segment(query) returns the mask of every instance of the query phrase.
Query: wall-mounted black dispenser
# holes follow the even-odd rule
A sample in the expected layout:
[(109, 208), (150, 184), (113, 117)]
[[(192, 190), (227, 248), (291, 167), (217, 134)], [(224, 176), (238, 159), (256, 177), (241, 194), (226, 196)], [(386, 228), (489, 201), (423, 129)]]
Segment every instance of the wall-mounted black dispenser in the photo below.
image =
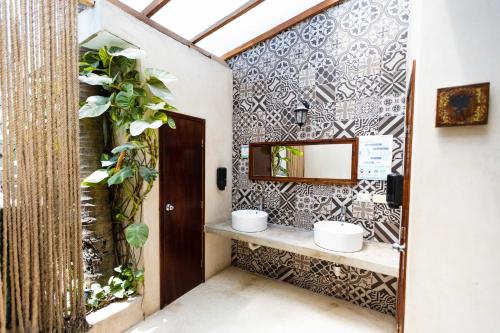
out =
[(403, 199), (403, 187), (404, 179), (403, 175), (396, 173), (392, 173), (387, 176), (387, 187), (386, 200), (389, 207), (394, 208), (398, 208), (402, 205)]
[(218, 168), (217, 169), (217, 186), (219, 190), (224, 190), (226, 186), (227, 182), (227, 169), (224, 167), (220, 167)]

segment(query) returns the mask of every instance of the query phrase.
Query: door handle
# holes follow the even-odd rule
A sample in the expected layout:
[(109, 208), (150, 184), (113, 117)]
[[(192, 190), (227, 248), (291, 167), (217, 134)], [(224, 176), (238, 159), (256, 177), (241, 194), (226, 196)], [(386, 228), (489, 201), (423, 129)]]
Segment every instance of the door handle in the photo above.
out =
[(174, 210), (174, 206), (171, 204), (166, 204), (165, 209), (167, 211), (172, 211)]
[(405, 246), (406, 248), (405, 244), (403, 244), (393, 243), (392, 246), (393, 249), (398, 251), (399, 252), (404, 252), (405, 250)]

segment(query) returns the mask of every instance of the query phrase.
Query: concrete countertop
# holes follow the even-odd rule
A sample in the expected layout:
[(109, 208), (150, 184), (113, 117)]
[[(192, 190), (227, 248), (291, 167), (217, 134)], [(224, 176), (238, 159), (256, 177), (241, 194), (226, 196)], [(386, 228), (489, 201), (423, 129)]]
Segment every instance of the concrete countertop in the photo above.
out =
[(316, 245), (313, 240), (313, 231), (309, 231), (295, 228), (276, 225), (270, 223), (265, 231), (253, 233), (242, 232), (235, 230), (231, 227), (231, 221), (226, 221), (221, 223), (209, 225), (205, 225), (205, 232), (255, 244), (284, 250), (341, 264), (355, 267), (396, 277), (399, 275), (399, 252), (393, 250), (391, 245), (383, 243), (370, 241), (364, 241), (363, 247), (362, 251), (351, 253), (335, 252), (324, 249)]

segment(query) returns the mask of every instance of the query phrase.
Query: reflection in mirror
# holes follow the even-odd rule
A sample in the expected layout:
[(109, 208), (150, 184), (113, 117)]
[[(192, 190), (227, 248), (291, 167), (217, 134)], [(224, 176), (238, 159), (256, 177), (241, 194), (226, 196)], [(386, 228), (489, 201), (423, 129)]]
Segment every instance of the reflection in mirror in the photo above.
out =
[(282, 145), (278, 146), (272, 146), (271, 150), (272, 154), (272, 177), (311, 178), (342, 179), (348, 179), (351, 177), (352, 151), (352, 144), (326, 144), (324, 145), (286, 146)]
[(326, 140), (264, 143), (250, 144), (250, 179), (308, 182), (333, 183), (355, 183), (357, 178), (357, 139), (339, 139), (337, 140)]

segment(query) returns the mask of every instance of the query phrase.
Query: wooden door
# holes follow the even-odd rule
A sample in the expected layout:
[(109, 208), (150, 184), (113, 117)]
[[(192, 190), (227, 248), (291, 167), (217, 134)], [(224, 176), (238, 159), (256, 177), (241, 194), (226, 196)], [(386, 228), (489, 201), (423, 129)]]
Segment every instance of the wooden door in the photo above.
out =
[(160, 128), (160, 166), (160, 237), (161, 303), (162, 307), (172, 302), (204, 281), (204, 235), (203, 231), (204, 219), (204, 149), (205, 121), (201, 119), (174, 113), (168, 113), (176, 122), (176, 129), (172, 129), (165, 125)]
[(406, 286), (406, 272), (408, 249), (409, 210), (410, 206), (410, 190), (411, 172), (412, 150), (413, 123), (414, 107), (415, 85), (415, 79), (416, 63), (414, 59), (412, 65), (409, 89), (407, 94), (406, 109), (406, 117), (405, 126), (406, 130), (404, 158), (404, 183), (403, 194), (402, 221), (400, 235), (400, 246), (403, 246), (403, 250), (400, 253), (400, 263), (398, 285), (397, 314), (397, 333), (404, 333), (405, 302)]

